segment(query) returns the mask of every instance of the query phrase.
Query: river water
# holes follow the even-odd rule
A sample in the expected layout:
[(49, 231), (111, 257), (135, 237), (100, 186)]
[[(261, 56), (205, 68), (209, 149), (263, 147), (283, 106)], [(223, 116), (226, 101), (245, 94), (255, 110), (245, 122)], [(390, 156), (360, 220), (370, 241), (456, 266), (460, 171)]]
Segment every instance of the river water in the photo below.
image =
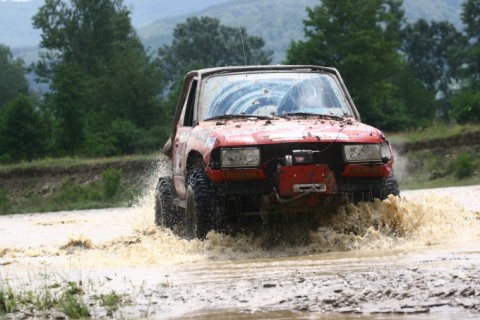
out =
[[(382, 202), (347, 206), (329, 217), (328, 223), (312, 230), (304, 225), (292, 223), (287, 219), (253, 233), (230, 236), (211, 232), (205, 241), (188, 241), (154, 225), (152, 197), (150, 190), (133, 208), (127, 208), (0, 216), (0, 281), (5, 285), (27, 291), (66, 281), (81, 283), (88, 297), (111, 292), (128, 296), (130, 300), (114, 313), (117, 318), (270, 319), (479, 319), (480, 312), (480, 186), (402, 192), (402, 199), (392, 197)], [(91, 302), (92, 316), (96, 318), (106, 317), (106, 309)]]

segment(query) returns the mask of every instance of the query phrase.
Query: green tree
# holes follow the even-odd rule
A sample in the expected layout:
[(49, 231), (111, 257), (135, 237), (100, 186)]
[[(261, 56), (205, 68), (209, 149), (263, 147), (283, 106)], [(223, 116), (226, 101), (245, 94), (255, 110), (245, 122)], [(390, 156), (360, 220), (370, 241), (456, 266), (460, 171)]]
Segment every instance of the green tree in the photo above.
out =
[(235, 28), (222, 25), (217, 18), (205, 17), (193, 17), (189, 18), (183, 23), (177, 24), (173, 33), (173, 39), (171, 44), (162, 46), (158, 51), (160, 62), (170, 85), (175, 84), (178, 79), (191, 69), (211, 67), (243, 65), (269, 64), (273, 53), (263, 49), (265, 44), (263, 38), (248, 35), (244, 27)]
[[(125, 41), (136, 37), (129, 18), (130, 13), (121, 0), (45, 0), (45, 4), (39, 8), (38, 12), (33, 18), (33, 27), (42, 30), (40, 46), (48, 51), (44, 53), (43, 59), (44, 65), (50, 67), (58, 63), (72, 63), (77, 64), (80, 70), (86, 74), (93, 76), (101, 74), (103, 62), (110, 60), (113, 55), (116, 43)], [(52, 71), (51, 67), (47, 70)]]
[(80, 71), (76, 65), (64, 63), (56, 65), (51, 85), (51, 92), (45, 95), (45, 106), (53, 117), (53, 126), (52, 130), (55, 155), (62, 156), (66, 154), (72, 156), (76, 155), (79, 151), (85, 139), (84, 126), (88, 91), (84, 74)]
[(97, 107), (101, 108), (103, 113), (112, 121), (119, 118), (128, 120), (138, 127), (148, 128), (158, 123), (160, 110), (160, 102), (156, 96), (162, 91), (161, 85), (162, 81), (161, 74), (161, 70), (158, 62), (154, 62), (152, 58), (145, 53), (140, 43), (132, 40), (117, 43), (108, 66), (103, 74), (95, 79), (95, 87), (100, 89), (92, 93), (97, 103)]
[(412, 24), (407, 26), (404, 30), (404, 39), (402, 48), (411, 71), (417, 79), (422, 81), (427, 90), (440, 93), (447, 98), (451, 96), (452, 85), (455, 80), (458, 80), (458, 71), (463, 61), (460, 58), (459, 48), (463, 48), (467, 46), (467, 39), (450, 23), (445, 21), (435, 22), (437, 21), (427, 22), (423, 18)]
[(14, 161), (26, 160), (30, 161), (35, 158), (43, 155), (45, 150), (46, 133), (45, 122), (42, 121), (42, 117), (34, 108), (33, 101), (26, 95), (21, 94), (8, 103), (4, 111), (2, 122), (0, 125), (0, 154), (2, 155), (0, 160), (5, 162)]
[[(84, 147), (84, 153), (90, 155), (104, 155), (127, 154), (146, 151), (159, 148), (168, 137), (167, 133), (156, 135), (152, 129), (158, 127), (166, 126), (170, 127), (171, 123), (163, 117), (163, 104), (158, 96), (162, 89), (161, 71), (158, 62), (154, 62), (143, 50), (144, 49), (128, 41), (116, 44), (119, 48), (113, 55), (110, 63), (104, 74), (91, 81), (95, 89), (90, 94), (91, 100), (95, 101), (96, 111), (93, 116), (89, 116), (86, 122), (87, 141)], [(143, 138), (151, 142), (146, 146)], [(123, 128), (120, 124), (125, 124)]]
[[(152, 127), (163, 123), (159, 116), (161, 112), (161, 102), (158, 97), (162, 89), (159, 65), (146, 52), (131, 24), (129, 11), (123, 4), (123, 0), (46, 0), (44, 4), (33, 18), (33, 25), (42, 31), (40, 46), (45, 50), (42, 54), (42, 58), (35, 68), (37, 75), (51, 85), (52, 92), (48, 96), (46, 107), (54, 115), (56, 143), (61, 147), (60, 152), (72, 154), (104, 155), (119, 154), (127, 151), (115, 147), (115, 137), (109, 137), (112, 125), (123, 119), (132, 123), (134, 128), (148, 133)], [(128, 145), (135, 144), (134, 136), (130, 136)], [(128, 148), (129, 152), (137, 148)]]
[(467, 47), (465, 60), (467, 67), (465, 71), (465, 76), (470, 83), (475, 86), (480, 86), (480, 0), (466, 0), (462, 5), (462, 11), (461, 16), (465, 31), (470, 45)]
[(449, 114), (458, 122), (463, 123), (480, 122), (480, 92), (476, 89), (473, 88), (475, 87), (470, 85), (463, 88), (452, 97), (451, 102), (453, 107)]
[(452, 117), (460, 123), (473, 122), (479, 122), (480, 120), (480, 31), (480, 0), (466, 0), (462, 5), (462, 12), (461, 17), (468, 40), (468, 44), (465, 48), (464, 52), (463, 77), (462, 82), (463, 86), (455, 95), (451, 100), (453, 106), (451, 112)]
[(397, 129), (404, 129), (412, 127), (425, 127), (430, 125), (432, 120), (434, 117), (437, 106), (435, 102), (435, 94), (433, 91), (427, 90), (419, 79), (407, 68), (406, 68), (394, 76), (394, 82), (398, 88), (394, 91), (393, 100), (400, 104), (397, 109), (385, 113), (387, 119), (386, 123)]
[(0, 44), (0, 111), (9, 101), (13, 99), (19, 94), (28, 94), (28, 83), (25, 77), (24, 62), (20, 59), (14, 59), (10, 50), (8, 47)]
[(362, 115), (363, 120), (372, 124), (391, 129), (401, 129), (409, 124), (404, 121), (391, 123), (392, 111), (396, 114), (403, 114), (407, 108), (405, 101), (399, 100), (396, 96), (400, 84), (396, 82), (396, 75), (403, 72), (405, 66), (399, 51), (401, 42), (400, 33), (404, 18), (404, 14), (401, 8), (402, 0), (375, 0), (367, 1), (345, 0), (341, 1), (333, 0), (323, 0), (320, 5), (313, 8), (307, 8), (308, 19), (304, 21), (305, 40), (296, 41), (292, 42), (287, 52), (287, 63), (294, 64), (315, 64), (336, 67), (341, 72), (353, 98)]

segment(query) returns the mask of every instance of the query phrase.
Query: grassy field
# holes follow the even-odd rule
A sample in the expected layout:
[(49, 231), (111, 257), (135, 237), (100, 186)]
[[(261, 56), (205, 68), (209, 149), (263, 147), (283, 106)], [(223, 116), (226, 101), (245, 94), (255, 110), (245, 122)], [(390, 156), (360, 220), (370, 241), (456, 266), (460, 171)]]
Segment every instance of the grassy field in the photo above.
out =
[(427, 128), (395, 133), (388, 133), (388, 137), (392, 143), (409, 143), (427, 140), (445, 139), (467, 133), (469, 132), (480, 131), (480, 124), (451, 125), (447, 125), (440, 123), (435, 123), (435, 124)]
[(32, 162), (24, 162), (13, 164), (0, 164), (0, 174), (15, 170), (23, 170), (35, 168), (53, 168), (66, 167), (103, 165), (107, 165), (121, 162), (144, 161), (155, 159), (160, 154), (152, 154), (148, 155), (134, 155), (103, 158), (95, 158), (89, 159), (65, 157), (67, 158), (49, 158), (31, 161)]
[(396, 168), (399, 177), (401, 188), (405, 190), (412, 189), (435, 188), (441, 187), (475, 185), (480, 184), (480, 142), (471, 139), (466, 145), (457, 143), (459, 137), (472, 136), (480, 131), (480, 124), (453, 125), (436, 124), (428, 128), (398, 133), (391, 133), (387, 135), (392, 144), (399, 149), (408, 144), (413, 145), (424, 144), (428, 147), (411, 150), (398, 156)]

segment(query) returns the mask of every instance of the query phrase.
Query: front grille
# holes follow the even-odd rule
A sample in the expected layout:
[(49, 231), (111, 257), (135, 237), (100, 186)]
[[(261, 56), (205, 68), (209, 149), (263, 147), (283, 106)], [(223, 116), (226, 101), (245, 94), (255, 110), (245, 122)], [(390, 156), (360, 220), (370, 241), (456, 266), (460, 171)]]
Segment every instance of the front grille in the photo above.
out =
[(284, 160), (286, 155), (293, 155), (293, 150), (312, 150), (313, 164), (327, 164), (331, 170), (338, 174), (343, 171), (345, 165), (343, 159), (341, 144), (335, 143), (285, 143), (287, 144), (265, 145), (261, 147), (261, 153), (262, 165), (265, 166), (267, 175), (270, 176), (269, 172), (274, 172), (278, 164), (284, 165)]

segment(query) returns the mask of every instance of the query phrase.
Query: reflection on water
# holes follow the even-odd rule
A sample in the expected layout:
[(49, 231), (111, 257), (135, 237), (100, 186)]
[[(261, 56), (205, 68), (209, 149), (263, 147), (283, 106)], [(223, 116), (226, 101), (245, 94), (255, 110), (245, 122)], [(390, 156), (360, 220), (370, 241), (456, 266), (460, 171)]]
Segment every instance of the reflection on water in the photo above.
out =
[(431, 313), (410, 315), (404, 314), (369, 314), (327, 313), (313, 313), (286, 310), (288, 311), (258, 312), (253, 313), (245, 312), (240, 312), (228, 309), (222, 310), (210, 309), (212, 310), (203, 310), (199, 312), (188, 313), (177, 318), (173, 317), (170, 319), (183, 319), (187, 318), (193, 320), (201, 319), (206, 320), (236, 319), (241, 320), (262, 319), (267, 320), (271, 319), (280, 320), (355, 320), (448, 320), (461, 319), (466, 320), (470, 319), (474, 320), (479, 316), (462, 310), (458, 310), (452, 314), (452, 310), (439, 310), (433, 314)]

